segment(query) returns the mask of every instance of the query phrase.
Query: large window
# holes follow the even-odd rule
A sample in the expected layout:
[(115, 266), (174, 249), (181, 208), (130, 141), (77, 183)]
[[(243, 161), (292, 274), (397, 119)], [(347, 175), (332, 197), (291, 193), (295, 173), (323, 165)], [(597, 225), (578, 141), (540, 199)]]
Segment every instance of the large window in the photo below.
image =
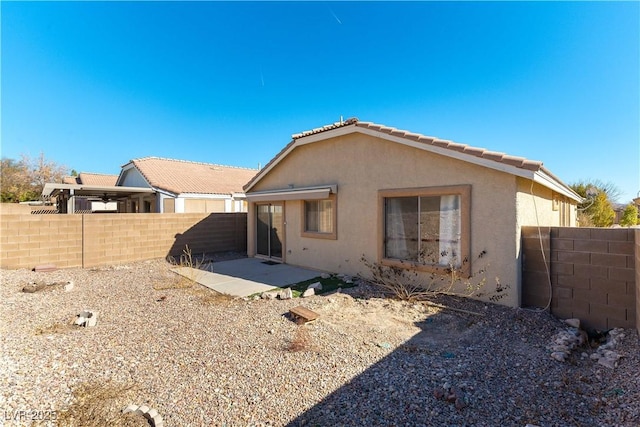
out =
[(469, 240), (469, 218), (470, 186), (453, 186), (379, 191), (383, 221), (383, 236), (381, 244), (382, 259), (386, 264), (412, 267), (428, 270), (446, 269), (452, 266), (466, 270), (468, 265)]
[(302, 235), (305, 237), (311, 237), (331, 239), (336, 239), (336, 206), (335, 195), (327, 199), (313, 200), (307, 200), (303, 201)]

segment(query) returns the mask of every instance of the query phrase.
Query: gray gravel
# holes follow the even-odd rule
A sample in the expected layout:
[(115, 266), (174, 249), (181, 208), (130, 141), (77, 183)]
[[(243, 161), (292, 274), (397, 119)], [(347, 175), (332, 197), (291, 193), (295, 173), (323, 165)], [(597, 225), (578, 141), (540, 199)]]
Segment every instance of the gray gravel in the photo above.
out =
[[(291, 300), (230, 301), (215, 297), (211, 291), (189, 284), (170, 272), (167, 262), (156, 260), (115, 267), (88, 270), (72, 269), (40, 274), (26, 270), (2, 271), (0, 291), (0, 410), (4, 410), (0, 425), (30, 425), (9, 419), (20, 411), (62, 411), (77, 403), (81, 386), (132, 388), (115, 396), (109, 406), (111, 413), (129, 404), (146, 405), (157, 410), (167, 426), (359, 426), (368, 425), (463, 426), (640, 426), (640, 345), (636, 331), (627, 330), (618, 351), (622, 356), (615, 371), (601, 366), (588, 357), (595, 349), (581, 347), (565, 364), (551, 359), (547, 347), (555, 334), (567, 326), (546, 313), (518, 310), (469, 300), (442, 298), (439, 303), (482, 313), (478, 316), (443, 311), (420, 303), (414, 304), (380, 298), (365, 284), (333, 295)], [(320, 314), (320, 319), (302, 328), (284, 316), (290, 308), (302, 304)], [(73, 290), (66, 291), (61, 287), (31, 294), (20, 292), (29, 281), (74, 282)], [(99, 316), (97, 326), (90, 328), (69, 326), (83, 309), (96, 310)], [(459, 405), (435, 397), (434, 391), (455, 389)], [(301, 351), (291, 351), (292, 343), (297, 344)]]

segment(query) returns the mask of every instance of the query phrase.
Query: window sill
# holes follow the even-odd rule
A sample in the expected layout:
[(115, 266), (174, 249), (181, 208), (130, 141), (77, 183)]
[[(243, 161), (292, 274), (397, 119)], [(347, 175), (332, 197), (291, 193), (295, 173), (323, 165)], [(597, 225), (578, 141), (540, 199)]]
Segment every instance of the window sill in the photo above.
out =
[[(393, 259), (383, 258), (380, 262), (381, 265), (388, 267), (397, 268), (415, 271), (426, 272), (441, 275), (449, 275), (450, 271), (448, 266), (444, 266), (433, 264), (425, 264), (413, 261)], [(466, 264), (456, 269), (463, 278), (470, 278), (470, 266), (468, 262)]]
[(332, 240), (337, 240), (337, 233), (335, 232), (331, 233), (313, 232), (306, 231), (301, 233), (302, 237), (319, 239)]

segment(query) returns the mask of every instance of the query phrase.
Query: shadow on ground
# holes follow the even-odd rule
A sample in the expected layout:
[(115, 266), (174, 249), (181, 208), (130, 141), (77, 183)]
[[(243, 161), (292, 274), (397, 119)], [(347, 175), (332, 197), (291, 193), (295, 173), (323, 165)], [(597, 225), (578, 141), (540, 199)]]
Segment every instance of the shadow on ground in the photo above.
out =
[[(551, 360), (543, 343), (555, 329), (556, 321), (546, 314), (538, 315), (498, 306), (474, 303), (475, 309), (483, 311), (484, 317), (442, 311), (416, 323), (420, 332), (373, 365), (289, 423), (288, 427), (309, 426), (481, 426), (510, 425), (523, 426), (529, 423), (540, 425), (594, 425), (582, 418), (590, 419), (588, 397), (566, 384), (550, 384), (548, 378), (562, 379), (575, 374), (564, 365)], [(450, 402), (439, 394), (451, 387), (455, 394)], [(539, 333), (539, 337), (525, 336), (531, 329)], [(502, 344), (498, 346), (486, 345), (485, 341)]]

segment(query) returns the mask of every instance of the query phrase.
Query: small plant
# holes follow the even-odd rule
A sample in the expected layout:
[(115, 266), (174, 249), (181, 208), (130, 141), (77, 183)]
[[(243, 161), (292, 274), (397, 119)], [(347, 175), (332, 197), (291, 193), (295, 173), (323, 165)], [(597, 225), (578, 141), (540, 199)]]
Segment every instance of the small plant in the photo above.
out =
[[(495, 289), (487, 293), (485, 290), (487, 286), (486, 266), (468, 275), (464, 273), (469, 262), (467, 258), (458, 263), (455, 256), (451, 257), (447, 266), (440, 272), (420, 272), (413, 265), (400, 261), (401, 266), (392, 266), (384, 265), (378, 262), (371, 262), (363, 255), (361, 260), (371, 273), (372, 285), (378, 288), (385, 293), (392, 295), (401, 300), (411, 301), (429, 299), (433, 298), (439, 295), (448, 295), (480, 298), (488, 295), (490, 301), (498, 301), (507, 295), (506, 290), (510, 286), (501, 284), (499, 278), (495, 278)], [(424, 266), (437, 264), (432, 254), (420, 254), (419, 258)], [(485, 257), (487, 251), (483, 251), (478, 255), (477, 260)], [(431, 264), (427, 263), (426, 259), (431, 259)], [(442, 256), (446, 257), (447, 253), (443, 251)]]

